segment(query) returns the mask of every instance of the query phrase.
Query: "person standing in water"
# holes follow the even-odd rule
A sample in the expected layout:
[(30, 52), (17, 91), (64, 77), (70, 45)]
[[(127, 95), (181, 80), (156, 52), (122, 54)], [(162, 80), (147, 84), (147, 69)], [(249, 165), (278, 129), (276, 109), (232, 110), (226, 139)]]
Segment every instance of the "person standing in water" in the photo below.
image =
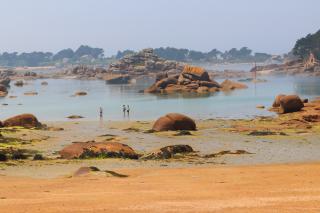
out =
[(99, 109), (99, 114), (101, 120), (103, 117), (103, 108), (101, 106)]
[(130, 112), (130, 108), (128, 104), (127, 107), (127, 114), (129, 118)]
[(123, 115), (125, 118), (126, 113), (126, 109), (125, 105), (122, 106), (123, 111)]

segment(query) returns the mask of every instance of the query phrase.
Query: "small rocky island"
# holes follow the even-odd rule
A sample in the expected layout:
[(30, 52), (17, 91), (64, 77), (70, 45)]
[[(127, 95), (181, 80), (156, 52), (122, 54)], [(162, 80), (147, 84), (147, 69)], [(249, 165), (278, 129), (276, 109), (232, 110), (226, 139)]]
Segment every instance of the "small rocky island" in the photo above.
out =
[(220, 84), (212, 79), (210, 77), (208, 73), (203, 68), (199, 67), (185, 66), (182, 72), (178, 74), (171, 75), (167, 73), (159, 73), (156, 78), (156, 82), (148, 88), (143, 91), (146, 93), (167, 93), (184, 92), (207, 93), (221, 91), (221, 90), (225, 91), (237, 89), (244, 89), (248, 87), (244, 84), (228, 80), (224, 81)]

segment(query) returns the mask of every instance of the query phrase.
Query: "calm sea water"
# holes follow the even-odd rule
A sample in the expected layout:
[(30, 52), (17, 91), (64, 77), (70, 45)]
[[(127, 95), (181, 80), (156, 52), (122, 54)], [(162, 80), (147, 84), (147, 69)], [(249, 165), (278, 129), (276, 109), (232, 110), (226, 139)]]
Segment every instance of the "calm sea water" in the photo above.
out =
[[(28, 84), (23, 87), (17, 87), (12, 85), (8, 96), (4, 98), (0, 98), (0, 120), (22, 113), (34, 113), (40, 120), (51, 121), (57, 121), (66, 120), (66, 117), (73, 114), (84, 116), (86, 120), (97, 120), (98, 116), (99, 106), (104, 107), (104, 120), (120, 120), (129, 118), (123, 118), (122, 109), (123, 104), (130, 105), (131, 111), (130, 120), (146, 120), (155, 119), (169, 112), (177, 112), (186, 114), (196, 119), (215, 118), (245, 118), (263, 115), (274, 115), (266, 110), (257, 109), (255, 105), (263, 105), (270, 107), (275, 96), (280, 93), (291, 94), (298, 94), (304, 98), (313, 98), (320, 95), (320, 78), (300, 77), (268, 77), (266, 83), (247, 83), (250, 88), (243, 90), (238, 90), (226, 93), (220, 92), (210, 95), (156, 95), (139, 93), (139, 90), (143, 89), (150, 85), (153, 81), (147, 80), (141, 80), (133, 85), (107, 85), (104, 81), (96, 80), (63, 80), (45, 79), (50, 84), (47, 86), (41, 86), (41, 80), (28, 81)], [(77, 91), (84, 91), (88, 92), (88, 96), (76, 97), (70, 97)], [(25, 96), (24, 92), (34, 91), (38, 92), (38, 96)], [(9, 98), (10, 95), (19, 96), (14, 99)], [(3, 105), (6, 102), (7, 106)]]

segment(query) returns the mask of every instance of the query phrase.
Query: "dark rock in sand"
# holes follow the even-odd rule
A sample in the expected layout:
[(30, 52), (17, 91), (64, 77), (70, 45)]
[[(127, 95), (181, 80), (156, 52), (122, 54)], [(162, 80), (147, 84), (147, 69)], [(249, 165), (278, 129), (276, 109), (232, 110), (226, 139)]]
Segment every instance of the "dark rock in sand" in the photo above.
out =
[(74, 172), (73, 176), (76, 177), (80, 176), (87, 175), (93, 172), (97, 172), (100, 171), (97, 167), (91, 166), (89, 167), (81, 167), (75, 172)]
[(4, 152), (0, 151), (0, 163), (2, 161), (3, 162), (8, 160), (8, 158), (6, 154)]
[(34, 161), (43, 160), (44, 160), (46, 159), (42, 156), (44, 155), (39, 154), (35, 154), (33, 158)]
[(304, 106), (304, 105), (299, 96), (295, 95), (289, 95), (282, 97), (280, 100), (280, 108), (279, 112), (282, 113), (288, 113), (300, 111)]
[(141, 158), (146, 160), (151, 159), (168, 159), (174, 157), (174, 155), (179, 154), (185, 154), (193, 152), (193, 150), (191, 146), (187, 145), (170, 145), (172, 146), (167, 146), (148, 154)]
[(62, 150), (60, 152), (61, 157), (65, 159), (74, 159), (81, 158), (79, 159), (91, 158), (95, 158), (99, 157), (104, 158), (121, 158), (138, 159), (138, 154), (130, 147), (128, 145), (115, 142), (100, 142), (90, 141), (85, 143), (77, 142), (67, 146)]
[(231, 155), (229, 154), (233, 155), (248, 154), (254, 154), (252, 153), (251, 153), (245, 150), (238, 150), (234, 151), (226, 150), (225, 151), (221, 151), (217, 153), (206, 155), (205, 154), (204, 158), (212, 158), (219, 157), (225, 155)]
[(7, 127), (19, 126), (27, 128), (38, 128), (42, 127), (42, 125), (34, 115), (30, 114), (23, 114), (19, 115), (12, 117), (8, 119), (3, 122), (4, 126)]
[(72, 116), (68, 116), (67, 118), (72, 119), (78, 119), (85, 118), (79, 115), (70, 115)]
[(173, 130), (171, 131), (182, 130), (196, 130), (196, 126), (195, 121), (188, 117), (184, 115), (176, 113), (171, 113), (159, 118), (154, 124), (152, 129), (156, 131), (168, 131)]
[(42, 84), (41, 85), (45, 86), (48, 85), (48, 82), (44, 81), (40, 83)]

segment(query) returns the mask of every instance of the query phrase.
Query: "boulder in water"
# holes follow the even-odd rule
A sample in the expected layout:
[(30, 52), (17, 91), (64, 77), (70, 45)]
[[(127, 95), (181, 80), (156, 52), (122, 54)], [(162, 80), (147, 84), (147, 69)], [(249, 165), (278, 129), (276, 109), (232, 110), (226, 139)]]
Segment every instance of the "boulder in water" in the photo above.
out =
[(79, 91), (77, 92), (76, 92), (74, 96), (86, 96), (87, 94), (88, 93), (83, 91)]
[(108, 78), (107, 80), (106, 78), (106, 83), (109, 84), (126, 84), (130, 83), (131, 77), (128, 75), (119, 75), (117, 76)]
[(14, 83), (15, 86), (22, 87), (24, 84), (25, 83), (21, 80), (17, 81)]
[(242, 83), (237, 82), (229, 80), (230, 79), (227, 79), (220, 84), (223, 90), (227, 90), (242, 89), (246, 89), (247, 87), (248, 86)]
[(155, 131), (167, 131), (188, 130), (196, 130), (196, 124), (194, 120), (184, 115), (176, 113), (171, 113), (159, 118), (154, 124), (152, 129)]

